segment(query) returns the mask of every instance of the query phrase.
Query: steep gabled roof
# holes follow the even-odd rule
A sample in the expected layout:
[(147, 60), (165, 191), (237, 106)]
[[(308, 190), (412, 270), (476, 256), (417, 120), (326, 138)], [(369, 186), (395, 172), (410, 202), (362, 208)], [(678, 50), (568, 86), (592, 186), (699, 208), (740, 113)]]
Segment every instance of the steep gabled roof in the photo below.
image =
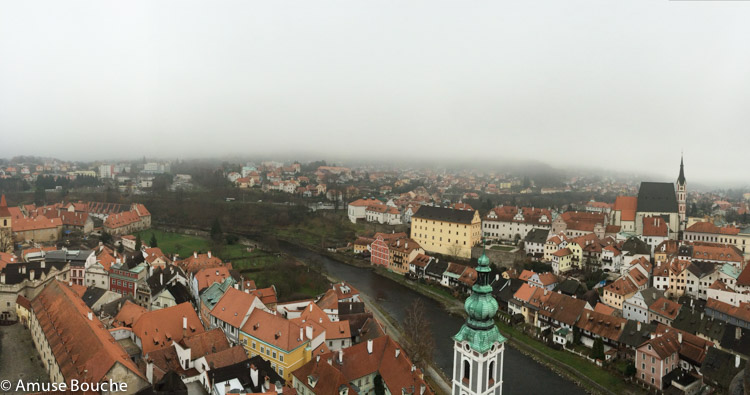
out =
[(674, 184), (661, 182), (642, 182), (639, 189), (637, 205), (637, 212), (678, 213), (678, 208)]
[(143, 375), (124, 350), (114, 339), (97, 318), (89, 319), (88, 315), (93, 313), (71, 289), (58, 281), (52, 281), (42, 291), (32, 302), (32, 309), (46, 338), (55, 359), (66, 381), (74, 379), (87, 382), (99, 382), (107, 379), (107, 375), (116, 364), (120, 364), (132, 374), (145, 380)]

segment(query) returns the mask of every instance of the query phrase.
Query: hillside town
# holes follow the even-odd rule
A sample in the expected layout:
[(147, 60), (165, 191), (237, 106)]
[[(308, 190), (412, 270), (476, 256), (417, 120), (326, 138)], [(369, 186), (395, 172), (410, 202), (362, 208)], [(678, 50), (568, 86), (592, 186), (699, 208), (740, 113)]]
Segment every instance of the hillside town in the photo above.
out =
[[(615, 181), (603, 184), (567, 183), (566, 191), (615, 192), (611, 202), (590, 200), (545, 207), (500, 204), (481, 211), (473, 207), (503, 196), (551, 194), (527, 179), (486, 175), (483, 181), (473, 177), (361, 171), (338, 166), (265, 163), (219, 174), (231, 190), (258, 191), (268, 198), (286, 193), (318, 204), (300, 203), (313, 212), (342, 211), (342, 221), (359, 226), (353, 240), (328, 242), (326, 251), (459, 301), (466, 299), (467, 324), (453, 338), (456, 360), (446, 377), (428, 377), (424, 360), (412, 361), (402, 336), (392, 332), (375, 305), (347, 281), (328, 281), (322, 293), (299, 299), (280, 298), (275, 283), (260, 288), (244, 269), (206, 250), (183, 255), (160, 249), (156, 239), (140, 240), (155, 225), (145, 204), (74, 200), (11, 204), (4, 194), (0, 201), (0, 225), (4, 251), (0, 252), (0, 323), (27, 328), (50, 382), (84, 381), (97, 384), (116, 376), (132, 393), (287, 393), (316, 394), (347, 393), (432, 393), (472, 391), (478, 381), (488, 393), (499, 393), (503, 380), (502, 356), (507, 338), (498, 331), (498, 325), (508, 325), (550, 348), (580, 356), (587, 364), (622, 368), (621, 376), (641, 389), (691, 394), (703, 391), (726, 391), (745, 366), (750, 345), (750, 228), (747, 221), (748, 193), (739, 200), (689, 190), (683, 162), (675, 182), (642, 182), (637, 188)], [(118, 177), (133, 169), (123, 165), (98, 165), (99, 172), (55, 162), (43, 165), (15, 164), (2, 170), (4, 179), (38, 184), (43, 177), (70, 182), (84, 176), (130, 190), (146, 184), (119, 183)], [(147, 164), (134, 177), (168, 172), (170, 166)], [(700, 202), (717, 197), (709, 206)]]

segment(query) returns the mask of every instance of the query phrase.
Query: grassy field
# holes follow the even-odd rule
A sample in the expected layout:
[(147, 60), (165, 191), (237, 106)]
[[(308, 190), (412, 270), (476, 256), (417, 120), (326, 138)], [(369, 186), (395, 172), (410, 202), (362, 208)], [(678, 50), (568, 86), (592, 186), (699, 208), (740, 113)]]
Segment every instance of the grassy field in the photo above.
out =
[(625, 393), (633, 389), (624, 382), (623, 378), (617, 376), (574, 354), (561, 350), (555, 350), (536, 340), (527, 336), (523, 333), (499, 320), (496, 320), (498, 327), (503, 334), (521, 342), (563, 364), (571, 367), (592, 380), (616, 393)]
[(283, 258), (281, 254), (259, 250), (248, 251), (248, 247), (240, 244), (222, 245), (217, 251), (210, 240), (199, 236), (186, 235), (178, 233), (169, 233), (153, 229), (138, 232), (145, 245), (149, 242), (152, 235), (156, 236), (158, 246), (166, 254), (178, 253), (182, 257), (187, 257), (195, 251), (205, 253), (213, 248), (216, 255), (226, 262), (231, 262), (234, 269), (243, 272), (244, 277), (254, 280), (259, 288), (275, 286), (280, 301), (311, 298), (322, 293), (330, 286), (328, 281), (317, 272), (311, 272), (305, 267)]
[[(158, 247), (166, 254), (172, 254), (177, 253), (181, 257), (186, 257), (190, 255), (195, 251), (202, 253), (212, 250), (212, 244), (210, 240), (197, 236), (186, 235), (178, 233), (170, 233), (159, 230), (149, 229), (137, 233), (144, 244), (148, 244), (152, 235), (156, 236)], [(222, 260), (233, 263), (233, 267), (238, 270), (257, 268), (261, 268), (273, 264), (278, 263), (281, 259), (278, 254), (274, 254), (258, 250), (248, 251), (246, 246), (239, 244), (221, 246), (218, 251), (214, 251)]]
[(158, 247), (166, 254), (172, 254), (177, 253), (181, 257), (186, 257), (190, 255), (195, 251), (205, 253), (211, 249), (211, 244), (209, 240), (196, 236), (191, 236), (178, 233), (169, 233), (158, 230), (151, 229), (138, 232), (135, 234), (140, 235), (143, 245), (149, 245), (152, 235), (156, 236)]

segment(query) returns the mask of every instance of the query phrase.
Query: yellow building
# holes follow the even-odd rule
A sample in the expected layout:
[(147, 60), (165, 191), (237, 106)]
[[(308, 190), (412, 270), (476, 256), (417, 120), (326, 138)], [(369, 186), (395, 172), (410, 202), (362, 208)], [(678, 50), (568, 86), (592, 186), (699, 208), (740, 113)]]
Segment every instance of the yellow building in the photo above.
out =
[[(270, 362), (273, 369), (288, 382), (292, 379), (291, 373), (312, 359), (313, 345), (317, 341), (324, 344), (325, 338), (325, 333), (315, 330), (312, 325), (301, 326), (296, 323), (281, 316), (270, 313), (260, 309), (255, 309), (240, 330), (239, 340), (250, 358), (257, 355)], [(318, 339), (322, 334), (322, 340)]]
[(555, 275), (560, 274), (569, 271), (573, 268), (573, 262), (572, 260), (573, 254), (567, 247), (557, 251), (553, 254), (552, 265), (553, 271)]
[(411, 238), (417, 242), (425, 251), (466, 258), (471, 258), (471, 249), (481, 241), (481, 219), (477, 211), (467, 210), (457, 210), (448, 208), (427, 206), (421, 206), (412, 217), (411, 228)]

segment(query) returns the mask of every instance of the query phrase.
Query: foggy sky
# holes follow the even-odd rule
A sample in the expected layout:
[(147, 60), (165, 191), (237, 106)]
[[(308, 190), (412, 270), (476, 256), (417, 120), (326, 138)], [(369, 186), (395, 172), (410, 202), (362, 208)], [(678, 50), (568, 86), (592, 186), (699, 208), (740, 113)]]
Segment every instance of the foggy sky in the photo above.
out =
[(34, 1), (0, 0), (0, 158), (24, 154), (75, 160), (152, 157), (180, 157), (268, 153), (317, 154), (322, 158), (453, 158), (483, 161), (534, 158), (556, 167), (575, 166), (677, 175), (680, 153), (684, 149), (688, 179), (703, 182), (746, 182), (750, 115), (750, 2), (635, 0), (609, 1), (350, 1)]

